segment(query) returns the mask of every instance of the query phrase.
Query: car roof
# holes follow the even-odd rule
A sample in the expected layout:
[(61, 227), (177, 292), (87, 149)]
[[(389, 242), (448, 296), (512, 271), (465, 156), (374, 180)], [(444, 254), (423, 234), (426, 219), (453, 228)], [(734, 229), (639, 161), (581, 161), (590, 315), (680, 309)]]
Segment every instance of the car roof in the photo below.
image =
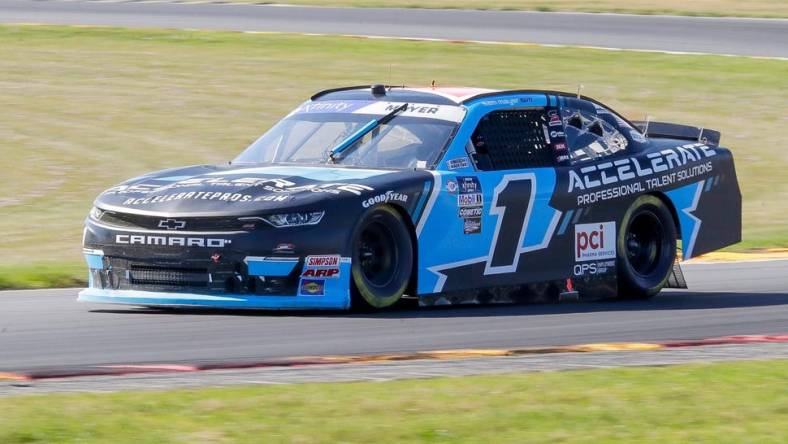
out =
[[(386, 94), (375, 95), (372, 91), (372, 85), (362, 85), (324, 90), (312, 96), (311, 100), (315, 101), (330, 100), (382, 100), (402, 102), (410, 102), (443, 105), (459, 105), (478, 98), (499, 96), (515, 94), (540, 94), (573, 97), (578, 95), (559, 91), (541, 90), (500, 90), (484, 88), (466, 87), (425, 87), (385, 86)], [(600, 103), (590, 98), (582, 96), (580, 97), (591, 102)]]

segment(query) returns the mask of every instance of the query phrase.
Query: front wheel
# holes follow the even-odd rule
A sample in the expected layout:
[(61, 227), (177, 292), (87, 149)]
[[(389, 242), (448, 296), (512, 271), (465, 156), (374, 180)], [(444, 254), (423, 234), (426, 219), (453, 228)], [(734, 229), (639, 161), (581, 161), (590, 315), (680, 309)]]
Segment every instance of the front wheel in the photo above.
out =
[(646, 299), (658, 294), (666, 284), (676, 256), (676, 244), (677, 230), (671, 212), (664, 202), (655, 196), (645, 195), (635, 200), (623, 217), (617, 240), (617, 252), (619, 297), (626, 299)]
[(353, 297), (354, 305), (360, 308), (382, 309), (392, 306), (401, 299), (409, 283), (414, 259), (410, 233), (401, 215), (394, 209), (388, 206), (380, 206), (364, 215), (354, 231), (353, 238), (353, 253), (351, 271), (354, 286)]

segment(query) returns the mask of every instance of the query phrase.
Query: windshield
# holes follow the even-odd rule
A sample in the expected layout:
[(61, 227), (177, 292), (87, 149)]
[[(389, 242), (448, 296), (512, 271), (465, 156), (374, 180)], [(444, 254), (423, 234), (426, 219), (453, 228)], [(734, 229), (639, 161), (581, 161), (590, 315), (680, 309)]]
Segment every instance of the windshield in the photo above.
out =
[(402, 103), (359, 101), (328, 101), (324, 102), (307, 102), (274, 126), (236, 158), (232, 163), (273, 163), (318, 164), (336, 163), (346, 165), (402, 169), (427, 168), (436, 161), (464, 114), (461, 107), (426, 104), (410, 104), (407, 109), (388, 122), (375, 127), (356, 142), (340, 157), (332, 161), (329, 156), (330, 151), (371, 121), (383, 117)]

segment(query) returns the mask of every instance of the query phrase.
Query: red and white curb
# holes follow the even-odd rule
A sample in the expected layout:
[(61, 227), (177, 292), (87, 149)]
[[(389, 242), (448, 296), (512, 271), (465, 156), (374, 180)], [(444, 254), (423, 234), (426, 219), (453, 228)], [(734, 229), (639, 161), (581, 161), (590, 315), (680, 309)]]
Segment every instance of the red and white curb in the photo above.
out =
[(450, 360), (489, 357), (515, 356), (564, 353), (587, 353), (608, 351), (650, 351), (668, 349), (722, 345), (734, 345), (764, 343), (788, 343), (788, 333), (763, 335), (742, 335), (692, 340), (680, 340), (654, 343), (638, 342), (596, 343), (562, 346), (507, 349), (469, 349), (439, 350), (409, 353), (357, 355), (308, 356), (219, 363), (169, 364), (162, 363), (98, 365), (41, 369), (22, 372), (0, 372), (0, 381), (26, 381), (47, 380), (91, 376), (118, 376), (147, 373), (196, 372), (214, 370), (235, 370), (261, 368), (317, 366), (331, 364), (354, 364), (399, 361), (428, 360)]

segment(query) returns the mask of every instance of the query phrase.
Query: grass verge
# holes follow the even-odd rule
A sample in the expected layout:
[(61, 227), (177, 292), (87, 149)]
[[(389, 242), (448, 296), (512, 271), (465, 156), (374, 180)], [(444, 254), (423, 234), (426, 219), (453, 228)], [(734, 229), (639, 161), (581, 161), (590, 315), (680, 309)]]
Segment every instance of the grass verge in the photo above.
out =
[[(737, 249), (788, 246), (784, 216), (788, 211), (788, 152), (777, 145), (787, 137), (788, 62), (719, 56), (693, 56), (520, 45), (462, 44), (287, 35), (37, 26), (0, 26), (0, 98), (0, 140), (4, 140), (0, 160), (0, 234), (0, 269), (6, 286), (30, 286), (49, 280), (36, 272), (36, 263), (63, 264), (70, 271), (80, 262), (81, 225), (95, 194), (127, 178), (158, 169), (186, 164), (223, 162), (231, 158), (269, 126), (315, 91), (340, 85), (388, 82), (424, 85), (435, 79), (439, 85), (468, 85), (501, 88), (537, 88), (574, 90), (579, 82), (585, 85), (584, 92), (637, 119), (648, 113), (656, 119), (695, 124), (722, 130), (724, 145), (733, 148), (744, 196), (744, 242)], [(84, 271), (78, 269), (65, 277), (84, 280)], [(51, 267), (43, 275), (60, 277), (64, 273)], [(29, 277), (15, 279), (11, 270)]]
[(496, 0), (490, 1), (468, 0), (297, 0), (268, 1), (256, 0), (229, 0), (238, 3), (283, 3), (301, 5), (332, 6), (422, 8), (445, 9), (512, 10), (525, 10), (551, 12), (561, 11), (601, 13), (662, 14), (696, 16), (727, 16), (781, 18), (788, 17), (788, 4), (782, 0), (694, 0), (690, 2), (675, 0), (665, 0), (658, 2), (651, 0), (600, 0), (593, 2), (574, 0)]
[(308, 443), (361, 442), (544, 443), (691, 442), (784, 443), (788, 435), (788, 360), (704, 364), (657, 368), (635, 368), (375, 382), (238, 387), (151, 392), (34, 395), (0, 398), (0, 442), (8, 444), (46, 442), (73, 443), (110, 442), (118, 443), (205, 442), (289, 442)]
[(82, 287), (87, 284), (87, 268), (83, 262), (45, 262), (41, 263), (10, 265), (0, 265), (0, 290), (7, 289), (26, 289), (49, 288)]

